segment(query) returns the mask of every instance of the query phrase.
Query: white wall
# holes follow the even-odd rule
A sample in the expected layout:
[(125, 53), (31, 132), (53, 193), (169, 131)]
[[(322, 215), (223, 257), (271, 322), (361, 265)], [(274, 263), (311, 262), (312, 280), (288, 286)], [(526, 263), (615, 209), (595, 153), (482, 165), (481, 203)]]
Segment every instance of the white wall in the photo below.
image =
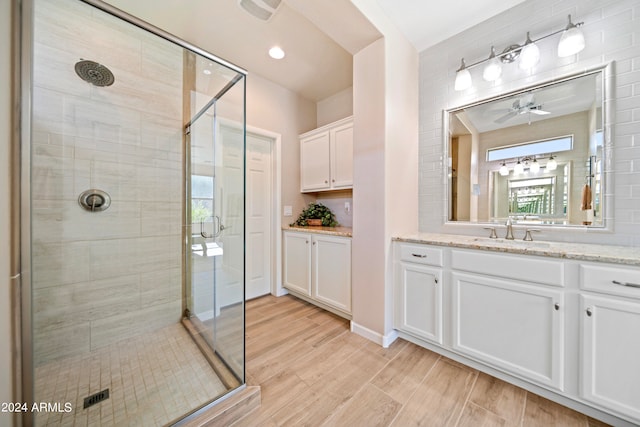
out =
[(317, 126), (319, 127), (336, 121), (349, 116), (353, 115), (353, 87), (349, 87), (317, 103)]
[[(11, 51), (12, 35), (12, 1), (1, 1), (0, 6), (0, 199), (2, 208), (0, 210), (0, 327), (0, 381), (0, 402), (11, 402), (17, 400), (13, 395), (13, 373), (12, 356), (13, 346), (11, 330), (11, 319), (12, 313), (10, 283), (11, 274), (10, 267), (10, 214), (9, 210), (11, 165), (10, 158), (10, 147), (12, 143), (12, 127), (11, 123), (12, 111), (12, 70), (13, 64)], [(11, 414), (0, 413), (0, 425), (5, 426), (13, 425)]]
[[(544, 229), (538, 239), (635, 246), (640, 245), (640, 195), (637, 172), (640, 164), (640, 93), (638, 86), (640, 79), (640, 3), (636, 0), (567, 1), (539, 0), (534, 2), (524, 2), (507, 11), (420, 53), (420, 150), (419, 229), (424, 232), (444, 232), (483, 235), (487, 233), (479, 226), (449, 226), (443, 224), (446, 218), (444, 184), (446, 162), (443, 155), (442, 110), (462, 105), (560, 76), (578, 72), (615, 60), (612, 142), (613, 150), (607, 164), (616, 181), (608, 184), (605, 196), (608, 212), (607, 217), (613, 217), (613, 231)], [(524, 72), (515, 65), (503, 67), (503, 76), (497, 84), (482, 81), (480, 66), (471, 70), (475, 88), (457, 93), (453, 88), (456, 70), (463, 56), (468, 64), (484, 58), (492, 44), (501, 50), (507, 45), (523, 42), (526, 31), (530, 31), (532, 39), (566, 27), (567, 14), (572, 14), (574, 22), (584, 21), (586, 48), (576, 56), (558, 59), (555, 51), (560, 35), (540, 41), (541, 61), (532, 72)]]
[[(316, 128), (316, 104), (278, 85), (255, 74), (250, 73), (247, 78), (247, 125), (267, 130), (281, 134), (281, 171), (282, 175), (281, 186), (281, 204), (292, 206), (293, 217), (282, 217), (282, 225), (292, 223), (307, 204), (315, 200), (315, 196), (300, 193), (300, 156), (298, 135)], [(283, 215), (282, 208), (280, 214)]]
[(383, 336), (385, 331), (385, 208), (385, 102), (384, 95), (385, 91), (384, 58), (385, 50), (384, 39), (380, 39), (354, 55), (354, 182), (353, 199), (356, 206), (353, 219), (352, 260), (352, 282), (353, 322)]
[(351, 0), (384, 36), (354, 56), (354, 211), (354, 220), (352, 255), (353, 323), (379, 335), (383, 345), (390, 341), (393, 328), (393, 297), (391, 239), (394, 235), (415, 231), (417, 224), (417, 189), (418, 173), (417, 150), (418, 120), (417, 107), (418, 55), (414, 48), (388, 19), (375, 0)]

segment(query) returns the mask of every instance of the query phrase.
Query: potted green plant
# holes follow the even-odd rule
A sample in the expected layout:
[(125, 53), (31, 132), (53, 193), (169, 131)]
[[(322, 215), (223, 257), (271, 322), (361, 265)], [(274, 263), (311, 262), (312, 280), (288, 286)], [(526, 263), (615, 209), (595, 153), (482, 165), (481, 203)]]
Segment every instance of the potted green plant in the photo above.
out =
[(319, 225), (323, 226), (334, 227), (338, 225), (338, 224), (332, 211), (324, 205), (320, 203), (315, 203), (311, 202), (307, 208), (303, 210), (296, 221), (289, 225), (306, 226)]

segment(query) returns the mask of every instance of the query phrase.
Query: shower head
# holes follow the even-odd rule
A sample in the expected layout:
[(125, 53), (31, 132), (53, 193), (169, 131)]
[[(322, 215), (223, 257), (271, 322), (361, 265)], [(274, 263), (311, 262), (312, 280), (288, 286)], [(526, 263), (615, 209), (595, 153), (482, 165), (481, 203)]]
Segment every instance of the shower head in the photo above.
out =
[(108, 86), (112, 85), (115, 80), (113, 73), (106, 67), (94, 61), (80, 59), (80, 61), (75, 64), (75, 70), (78, 76), (85, 81), (99, 87)]

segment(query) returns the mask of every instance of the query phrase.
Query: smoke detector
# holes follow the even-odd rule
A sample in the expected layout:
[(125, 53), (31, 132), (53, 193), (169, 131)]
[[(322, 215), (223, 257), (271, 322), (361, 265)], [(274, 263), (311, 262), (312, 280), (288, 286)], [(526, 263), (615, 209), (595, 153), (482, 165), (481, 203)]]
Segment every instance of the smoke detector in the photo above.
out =
[(280, 6), (283, 0), (238, 0), (238, 4), (247, 12), (257, 18), (264, 21), (269, 21), (276, 12)]

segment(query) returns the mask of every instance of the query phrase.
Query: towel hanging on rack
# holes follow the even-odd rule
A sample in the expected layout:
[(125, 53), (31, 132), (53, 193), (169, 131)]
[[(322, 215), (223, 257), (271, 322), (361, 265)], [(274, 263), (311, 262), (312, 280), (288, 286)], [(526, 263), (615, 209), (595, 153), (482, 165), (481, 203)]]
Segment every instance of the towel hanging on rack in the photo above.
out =
[(585, 184), (582, 189), (581, 208), (583, 211), (592, 209), (591, 208), (592, 202), (592, 196), (591, 189), (589, 185), (590, 184)]

